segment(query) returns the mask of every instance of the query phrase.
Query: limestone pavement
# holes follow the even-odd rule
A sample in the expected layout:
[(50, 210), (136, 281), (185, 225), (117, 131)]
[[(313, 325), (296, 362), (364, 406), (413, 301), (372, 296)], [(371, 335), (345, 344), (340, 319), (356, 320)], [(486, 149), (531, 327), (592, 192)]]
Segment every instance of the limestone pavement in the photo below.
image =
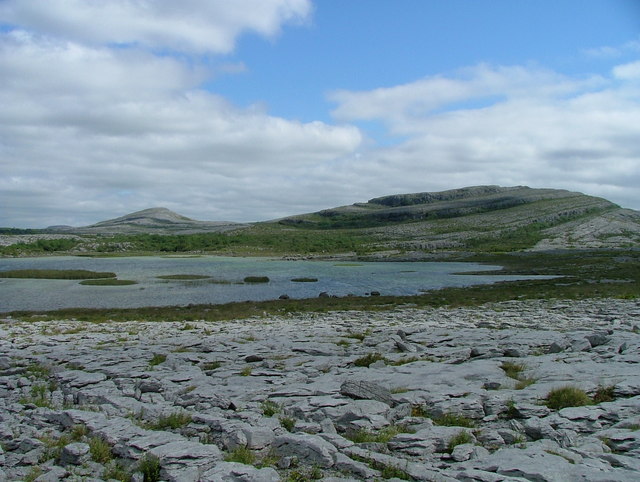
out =
[[(95, 324), (72, 320), (42, 322), (4, 318), (0, 322), (0, 481), (29, 480), (45, 481), (144, 480), (191, 481), (410, 480), (425, 481), (637, 481), (640, 477), (640, 303), (636, 300), (515, 301), (462, 309), (416, 309), (409, 306), (386, 312), (335, 312), (268, 317), (226, 322), (114, 322)], [(589, 404), (558, 409), (547, 407), (546, 399), (553, 390), (567, 386), (586, 392)]]

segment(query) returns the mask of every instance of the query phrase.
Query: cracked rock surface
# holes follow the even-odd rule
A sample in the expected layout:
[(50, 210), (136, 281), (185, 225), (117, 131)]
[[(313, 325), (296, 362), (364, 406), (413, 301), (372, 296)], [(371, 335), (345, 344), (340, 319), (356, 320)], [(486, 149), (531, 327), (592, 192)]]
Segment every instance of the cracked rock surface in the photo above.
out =
[[(335, 312), (258, 318), (226, 322), (113, 322), (96, 324), (70, 320), (48, 322), (0, 318), (0, 481), (31, 480), (43, 481), (146, 480), (189, 481), (409, 480), (426, 481), (640, 481), (640, 302), (633, 300), (600, 299), (575, 301), (515, 301), (461, 309), (414, 309), (406, 307), (387, 312)], [(554, 407), (550, 393), (571, 390), (574, 396)]]

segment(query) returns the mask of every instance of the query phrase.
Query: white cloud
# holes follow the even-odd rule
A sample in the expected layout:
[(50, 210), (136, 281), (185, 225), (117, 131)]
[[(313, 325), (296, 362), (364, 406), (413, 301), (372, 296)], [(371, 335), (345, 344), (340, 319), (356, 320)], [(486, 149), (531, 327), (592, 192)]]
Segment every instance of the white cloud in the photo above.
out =
[(46, 0), (4, 0), (0, 5), (0, 20), (40, 32), (47, 35), (95, 45), (114, 44), (136, 45), (153, 49), (166, 49), (199, 53), (227, 53), (233, 50), (237, 36), (248, 31), (269, 37), (276, 35), (284, 22), (302, 22), (308, 18), (312, 9), (310, 0), (188, 0), (156, 0), (152, 2), (140, 0)]
[(270, 177), (276, 182), (302, 175), (315, 165), (349, 154), (361, 144), (361, 132), (354, 126), (334, 126), (319, 122), (302, 123), (272, 116), (257, 107), (239, 109), (218, 96), (196, 88), (206, 73), (170, 57), (160, 57), (136, 50), (95, 47), (14, 31), (0, 35), (0, 64), (3, 74), (0, 78), (0, 166), (0, 191), (3, 201), (3, 217), (0, 224), (18, 226), (66, 223), (84, 224), (149, 206), (166, 205), (186, 214), (207, 219), (255, 220), (263, 217), (268, 208), (261, 206), (262, 212), (235, 209), (248, 199), (274, 190), (265, 180)]
[(640, 208), (636, 192), (640, 179), (640, 94), (635, 83), (638, 65), (632, 62), (613, 69), (615, 78), (573, 78), (532, 67), (491, 67), (482, 65), (446, 76), (430, 77), (402, 86), (358, 92), (343, 91), (332, 94), (331, 98), (338, 103), (333, 115), (342, 120), (383, 122), (390, 132), (399, 136), (397, 145), (365, 153), (366, 163), (354, 164), (354, 168), (368, 175), (373, 185), (378, 185), (380, 194), (389, 193), (400, 187), (404, 192), (443, 189), (479, 184), (526, 185), (574, 189), (606, 197), (630, 207)]
[[(197, 219), (252, 221), (311, 211), (392, 193), (447, 189), (476, 184), (526, 185), (574, 189), (607, 197), (630, 207), (640, 208), (636, 190), (640, 182), (640, 99), (637, 62), (621, 63), (611, 71), (610, 77), (571, 77), (534, 65), (512, 66), (477, 65), (450, 74), (424, 78), (404, 85), (359, 92), (339, 90), (329, 96), (337, 105), (333, 115), (344, 124), (304, 123), (273, 116), (258, 104), (242, 110), (214, 93), (198, 88), (216, 75), (251, 70), (242, 63), (209, 62), (213, 56), (231, 51), (239, 35), (250, 32), (273, 38), (287, 22), (305, 21), (311, 14), (310, 0), (188, 0), (183, 2), (128, 0), (95, 1), (65, 0), (0, 0), (0, 21), (12, 27), (0, 35), (0, 225), (39, 226), (50, 224), (86, 224), (160, 204)], [(363, 131), (354, 125), (360, 122), (382, 122), (394, 144), (363, 143)]]
[(624, 80), (640, 80), (640, 61), (633, 62), (616, 66), (613, 70), (613, 74), (616, 78)]

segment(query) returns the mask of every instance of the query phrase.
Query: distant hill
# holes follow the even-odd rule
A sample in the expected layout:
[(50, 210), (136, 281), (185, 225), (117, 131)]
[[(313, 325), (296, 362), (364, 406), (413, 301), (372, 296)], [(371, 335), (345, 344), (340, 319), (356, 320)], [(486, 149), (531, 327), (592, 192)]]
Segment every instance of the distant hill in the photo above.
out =
[[(167, 234), (189, 234), (203, 232), (222, 232), (248, 226), (243, 224), (223, 221), (197, 221), (181, 215), (165, 208), (158, 207), (139, 211), (84, 227), (64, 227), (58, 230), (78, 234), (137, 234), (144, 233)], [(49, 230), (56, 231), (56, 229), (49, 228)]]
[(274, 221), (280, 224), (305, 229), (360, 229), (380, 237), (380, 248), (387, 246), (394, 249), (425, 251), (453, 249), (483, 250), (522, 249), (605, 248), (640, 246), (640, 212), (624, 209), (604, 199), (564, 190), (550, 189), (535, 189), (524, 186), (507, 187), (491, 186), (475, 186), (445, 191), (390, 195), (371, 199), (367, 202), (323, 210), (318, 212), (288, 217)]
[(297, 215), (262, 223), (245, 224), (194, 220), (164, 208), (147, 209), (84, 227), (61, 226), (46, 230), (47, 234), (94, 235), (155, 233), (160, 234), (187, 234), (230, 231), (241, 229), (248, 235), (255, 234), (258, 238), (271, 236), (283, 241), (289, 234), (310, 240), (325, 237), (332, 231), (336, 234), (348, 232), (373, 241), (366, 248), (381, 255), (404, 253), (427, 253), (449, 251), (513, 251), (526, 250), (640, 248), (640, 212), (623, 208), (605, 199), (559, 189), (538, 189), (526, 187), (473, 186), (453, 190), (390, 195), (371, 199), (365, 202)]

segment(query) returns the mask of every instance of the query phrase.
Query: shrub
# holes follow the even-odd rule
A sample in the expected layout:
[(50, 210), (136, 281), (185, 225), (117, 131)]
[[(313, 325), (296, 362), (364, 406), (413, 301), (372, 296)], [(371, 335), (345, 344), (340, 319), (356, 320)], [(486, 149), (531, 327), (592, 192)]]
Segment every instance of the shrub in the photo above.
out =
[(566, 386), (551, 390), (546, 397), (546, 406), (551, 409), (559, 410), (563, 408), (570, 407), (584, 406), (592, 404), (592, 400), (588, 396), (582, 389), (572, 386)]

